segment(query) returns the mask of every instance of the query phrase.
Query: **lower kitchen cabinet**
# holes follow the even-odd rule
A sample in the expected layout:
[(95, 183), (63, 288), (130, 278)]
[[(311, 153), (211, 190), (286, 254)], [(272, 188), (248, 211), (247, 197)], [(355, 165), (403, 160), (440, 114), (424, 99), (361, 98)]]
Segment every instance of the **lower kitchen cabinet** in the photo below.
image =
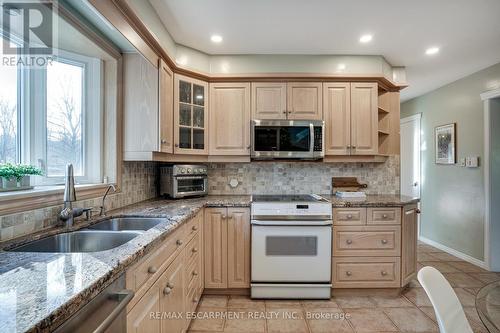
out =
[[(184, 256), (180, 255), (169, 267), (158, 281), (157, 284), (160, 291), (160, 311), (163, 316), (172, 314), (173, 315), (180, 313), (184, 314), (186, 307), (185, 291), (186, 287), (184, 272), (185, 267), (184, 260)], [(162, 318), (161, 323), (161, 333), (175, 333), (180, 332), (187, 327), (187, 320), (184, 316), (179, 318), (172, 318), (168, 319)]]
[(248, 208), (206, 208), (205, 213), (204, 238), (205, 246), (205, 287), (222, 289), (231, 288), (250, 288), (250, 213)]
[(160, 309), (160, 291), (158, 287), (154, 286), (153, 285), (127, 315), (127, 333), (161, 333), (161, 321), (159, 320), (151, 319), (151, 313), (159, 313)]
[(417, 273), (417, 259), (418, 225), (418, 213), (417, 204), (405, 206), (403, 207), (402, 230), (402, 241), (405, 245), (402, 250), (402, 259), (401, 257), (402, 265), (401, 270), (402, 280), (402, 284), (405, 285), (413, 279)]

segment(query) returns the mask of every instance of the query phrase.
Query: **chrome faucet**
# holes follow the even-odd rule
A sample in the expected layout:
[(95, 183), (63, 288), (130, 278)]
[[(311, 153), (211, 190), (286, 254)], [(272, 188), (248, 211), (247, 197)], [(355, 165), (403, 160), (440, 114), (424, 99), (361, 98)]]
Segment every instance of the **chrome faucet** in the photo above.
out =
[(107, 187), (107, 188), (105, 193), (102, 199), (102, 204), (100, 208), (100, 216), (105, 216), (106, 214), (105, 204), (105, 200), (110, 190), (113, 189), (113, 193), (116, 192), (116, 188), (115, 185), (111, 184)]
[(66, 167), (65, 182), (65, 186), (63, 198), (64, 202), (64, 207), (59, 216), (60, 220), (64, 221), (67, 228), (71, 228), (74, 224), (74, 218), (82, 215), (85, 213), (88, 221), (90, 219), (92, 210), (91, 208), (73, 208), (72, 203), (76, 201), (76, 196), (74, 176), (73, 165), (68, 163)]

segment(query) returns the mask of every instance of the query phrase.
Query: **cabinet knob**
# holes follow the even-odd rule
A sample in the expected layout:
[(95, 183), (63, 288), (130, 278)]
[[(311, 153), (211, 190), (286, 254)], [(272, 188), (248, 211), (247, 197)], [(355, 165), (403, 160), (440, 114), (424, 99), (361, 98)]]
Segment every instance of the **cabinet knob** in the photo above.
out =
[(251, 145), (249, 145), (248, 144), (247, 149), (251, 149)]
[(419, 214), (421, 213), (421, 210), (417, 208), (415, 211), (418, 215)]
[(193, 232), (194, 231), (197, 231), (198, 229), (198, 225), (197, 227), (196, 225), (192, 227)]
[(150, 266), (148, 269), (148, 273), (153, 274), (157, 272), (157, 268), (154, 266)]
[(179, 144), (177, 144), (173, 145), (177, 148), (179, 147)]
[(166, 287), (165, 287), (163, 291), (164, 296), (165, 295), (169, 295), (172, 291), (172, 288)]
[(167, 140), (165, 139), (161, 139), (161, 144), (166, 144), (167, 142)]
[(348, 218), (349, 220), (353, 218), (352, 214), (348, 214), (347, 216), (347, 220)]
[(389, 242), (385, 239), (382, 239), (381, 242), (382, 244), (386, 244)]
[(182, 239), (181, 241), (180, 239), (176, 241), (176, 243), (179, 247), (180, 246), (183, 244)]
[(193, 253), (197, 253), (198, 251), (198, 249), (197, 248), (193, 248), (192, 251)]
[(198, 274), (198, 272), (196, 270), (192, 272), (193, 277), (194, 276), (197, 276)]
[(174, 285), (170, 282), (167, 282), (166, 288), (167, 287), (171, 289), (174, 289)]
[(293, 111), (288, 111), (288, 114), (291, 114), (292, 112)]
[(284, 109), (283, 114), (286, 114), (288, 112), (285, 110)]
[(346, 271), (346, 275), (349, 276), (353, 275), (352, 274), (352, 272), (350, 271)]
[(196, 297), (194, 297), (193, 300), (194, 303), (196, 303), (200, 300)]
[(228, 217), (226, 215), (222, 215), (221, 217), (222, 219), (226, 219)]
[(385, 271), (381, 271), (381, 275), (384, 276), (388, 275), (387, 274), (387, 272)]
[(383, 214), (382, 217), (383, 219), (387, 219), (388, 215), (387, 214)]
[(352, 240), (351, 239), (347, 239), (346, 242), (348, 244), (352, 244)]

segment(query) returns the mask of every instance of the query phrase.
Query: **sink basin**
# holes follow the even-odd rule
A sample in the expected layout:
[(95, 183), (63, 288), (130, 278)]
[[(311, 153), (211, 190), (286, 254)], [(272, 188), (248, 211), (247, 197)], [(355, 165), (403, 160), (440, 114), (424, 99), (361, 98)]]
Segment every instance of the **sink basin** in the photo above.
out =
[(87, 229), (95, 230), (128, 231), (145, 231), (155, 226), (160, 223), (165, 221), (165, 219), (157, 218), (122, 217), (120, 218), (114, 218), (100, 222), (88, 227)]
[(26, 244), (9, 250), (15, 252), (37, 252), (60, 253), (96, 252), (108, 250), (119, 246), (126, 243), (141, 233), (135, 232), (117, 232), (109, 231), (105, 232), (101, 231), (75, 231), (51, 236), (35, 241)]

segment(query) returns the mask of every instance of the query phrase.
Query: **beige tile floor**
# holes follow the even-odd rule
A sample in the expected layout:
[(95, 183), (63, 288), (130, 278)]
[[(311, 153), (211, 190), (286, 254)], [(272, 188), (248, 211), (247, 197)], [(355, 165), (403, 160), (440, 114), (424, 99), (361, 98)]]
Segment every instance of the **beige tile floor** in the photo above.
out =
[[(433, 307), (417, 280), (413, 281), (410, 286), (401, 296), (395, 297), (370, 296), (334, 297), (330, 300), (314, 301), (303, 301), (253, 300), (243, 296), (204, 296), (197, 309), (198, 313), (211, 313), (227, 318), (203, 318), (192, 320), (189, 332), (193, 333), (212, 332), (263, 333), (299, 333), (388, 332), (438, 332)], [(500, 280), (500, 273), (491, 273), (430, 246), (420, 243), (418, 249), (419, 268), (432, 265), (442, 272), (454, 288), (463, 306), (474, 332), (487, 332), (480, 320), (474, 307), (475, 295), (482, 286), (496, 280)]]

